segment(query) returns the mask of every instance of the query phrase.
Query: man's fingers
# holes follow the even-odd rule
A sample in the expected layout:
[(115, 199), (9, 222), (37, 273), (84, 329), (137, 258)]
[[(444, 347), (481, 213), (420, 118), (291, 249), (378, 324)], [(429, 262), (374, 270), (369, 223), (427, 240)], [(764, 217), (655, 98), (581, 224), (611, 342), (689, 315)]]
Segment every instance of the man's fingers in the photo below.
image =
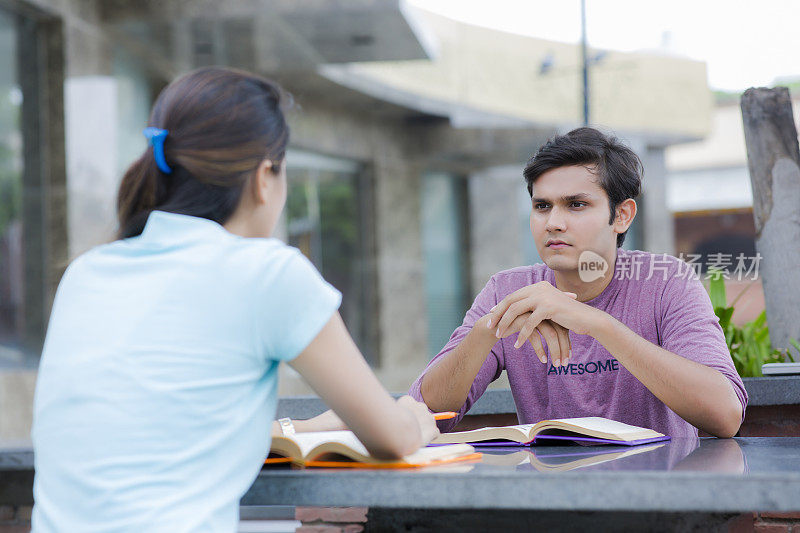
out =
[(549, 321), (543, 321), (538, 328), (547, 344), (549, 351), (551, 360), (555, 366), (559, 366), (561, 364), (563, 355), (562, 349), (560, 345), (558, 335), (555, 329)]
[(521, 313), (516, 312), (515, 303), (508, 306), (508, 307), (503, 313), (498, 320), (495, 333), (497, 338), (502, 338), (506, 336), (506, 332), (514, 321), (516, 320)]
[(491, 309), (488, 313), (490, 317), (487, 322), (487, 328), (491, 328), (496, 327), (500, 317), (502, 317), (505, 312), (506, 306), (504, 302), (500, 302)]
[(542, 363), (546, 363), (547, 359), (546, 353), (544, 347), (542, 340), (541, 334), (537, 328), (530, 337), (529, 340), (538, 358)]
[(554, 328), (558, 336), (560, 345), (562, 350), (562, 363), (565, 363), (571, 356), (571, 340), (569, 336), (569, 331), (558, 324), (554, 324)]
[(486, 326), (490, 328), (498, 323), (498, 319), (504, 315), (510, 305), (523, 297), (520, 293), (520, 289), (508, 295), (499, 302), (493, 307), (491, 308), (489, 312), (492, 316)]
[(518, 316), (519, 316), (531, 310), (526, 308), (526, 305), (524, 301), (518, 301), (511, 304), (500, 319), (497, 326), (496, 335), (497, 338), (502, 338), (507, 335), (506, 331)]
[(520, 332), (516, 343), (515, 344), (515, 348), (521, 347), (526, 341), (530, 342), (538, 358), (542, 363), (546, 363), (547, 358), (542, 339), (541, 333), (539, 329), (540, 324), (538, 319), (531, 314), (527, 318), (523, 327)]
[[(488, 311), (492, 316), (487, 323), (487, 327), (491, 328), (499, 326), (499, 318), (505, 315), (512, 304), (528, 298), (533, 293), (534, 287), (539, 284), (533, 284), (535, 285), (526, 286), (518, 289), (504, 298)], [(503, 333), (505, 333), (501, 331), (501, 337)], [(538, 282), (541, 283), (548, 283), (546, 282)]]
[(577, 295), (576, 293), (568, 292), (563, 293), (569, 296), (574, 299), (577, 299)]
[(530, 317), (531, 313), (527, 312), (516, 317), (506, 330), (504, 336), (501, 338), (504, 338), (513, 334), (521, 331), (527, 320)]
[(532, 328), (527, 319), (520, 329), (517, 339), (515, 342), (514, 347), (515, 349), (519, 348), (523, 344), (530, 334)]
[(515, 343), (514, 348), (518, 348), (522, 346), (531, 336), (538, 336), (538, 333), (536, 331), (538, 324), (533, 317), (533, 313), (527, 313), (524, 323), (520, 329), (517, 341)]

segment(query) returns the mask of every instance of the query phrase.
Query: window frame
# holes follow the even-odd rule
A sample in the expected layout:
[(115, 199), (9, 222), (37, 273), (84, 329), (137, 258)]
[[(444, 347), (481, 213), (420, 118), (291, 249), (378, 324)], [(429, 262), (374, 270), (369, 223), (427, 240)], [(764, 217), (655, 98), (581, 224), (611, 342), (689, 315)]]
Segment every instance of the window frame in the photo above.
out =
[(58, 283), (66, 267), (68, 254), (67, 227), (67, 203), (64, 110), (65, 47), (63, 22), (61, 18), (45, 12), (24, 2), (0, 0), (0, 7), (16, 19), (17, 37), (17, 65), (19, 86), (23, 96), (20, 120), (23, 165), (22, 176), (22, 238), (25, 279), (23, 288), (24, 316), (21, 342), (23, 359), (17, 363), (23, 366), (37, 366), (40, 357), (50, 312)]

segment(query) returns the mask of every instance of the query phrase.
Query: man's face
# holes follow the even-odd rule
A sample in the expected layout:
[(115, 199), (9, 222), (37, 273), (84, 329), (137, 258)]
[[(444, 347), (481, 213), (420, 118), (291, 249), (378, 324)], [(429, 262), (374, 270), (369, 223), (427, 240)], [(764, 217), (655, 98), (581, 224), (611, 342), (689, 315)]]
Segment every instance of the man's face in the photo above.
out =
[(532, 208), (530, 218), (530, 226), (538, 253), (546, 265), (556, 271), (578, 270), (578, 257), (587, 249), (609, 259), (615, 254), (617, 234), (609, 223), (610, 214), (608, 196), (599, 184), (599, 177), (585, 166), (567, 166), (552, 169), (542, 174), (532, 185)]

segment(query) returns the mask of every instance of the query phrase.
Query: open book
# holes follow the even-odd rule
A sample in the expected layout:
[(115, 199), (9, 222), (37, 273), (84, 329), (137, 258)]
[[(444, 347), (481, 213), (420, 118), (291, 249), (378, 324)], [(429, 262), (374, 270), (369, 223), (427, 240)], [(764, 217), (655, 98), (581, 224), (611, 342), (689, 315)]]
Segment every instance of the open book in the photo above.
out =
[(440, 434), (431, 444), (470, 443), (480, 446), (502, 446), (538, 444), (554, 444), (558, 441), (572, 441), (585, 444), (602, 444), (635, 445), (666, 440), (671, 438), (653, 430), (631, 425), (600, 417), (586, 417), (546, 420), (533, 424), (528, 424), (497, 427), (487, 427), (469, 431)]
[(264, 464), (292, 463), (304, 466), (319, 467), (382, 468), (403, 468), (445, 464), (453, 462), (480, 459), (481, 453), (475, 453), (474, 448), (468, 444), (459, 444), (437, 447), (422, 448), (416, 452), (399, 460), (383, 460), (372, 457), (366, 448), (351, 431), (300, 432), (290, 436), (273, 437), (269, 456)]

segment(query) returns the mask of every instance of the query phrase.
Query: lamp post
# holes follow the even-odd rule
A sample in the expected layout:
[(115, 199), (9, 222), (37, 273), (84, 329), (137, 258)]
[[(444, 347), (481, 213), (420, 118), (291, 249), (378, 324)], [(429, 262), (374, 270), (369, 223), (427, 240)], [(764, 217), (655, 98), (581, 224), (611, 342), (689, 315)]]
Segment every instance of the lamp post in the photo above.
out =
[(587, 44), (586, 31), (586, 11), (585, 0), (581, 0), (581, 40), (582, 62), (582, 85), (583, 107), (583, 122), (584, 126), (588, 126), (590, 121), (589, 104), (589, 92), (588, 69)]

